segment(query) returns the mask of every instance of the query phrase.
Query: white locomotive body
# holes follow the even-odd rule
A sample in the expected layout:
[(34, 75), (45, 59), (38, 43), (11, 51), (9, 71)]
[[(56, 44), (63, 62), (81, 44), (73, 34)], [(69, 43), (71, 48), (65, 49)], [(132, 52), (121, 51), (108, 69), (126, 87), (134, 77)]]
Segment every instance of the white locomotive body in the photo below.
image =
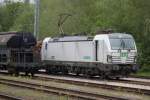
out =
[(56, 73), (57, 72), (61, 72), (66, 73), (70, 72), (78, 74), (93, 75), (98, 75), (106, 77), (107, 76), (114, 76), (116, 77), (125, 76), (137, 70), (136, 61), (137, 51), (136, 46), (134, 40), (132, 36), (128, 34), (117, 33), (113, 33), (111, 34), (104, 34), (96, 35), (94, 38), (86, 36), (68, 36), (56, 38), (46, 38), (43, 42), (41, 50), (41, 57), (42, 61), (45, 65), (48, 72)]

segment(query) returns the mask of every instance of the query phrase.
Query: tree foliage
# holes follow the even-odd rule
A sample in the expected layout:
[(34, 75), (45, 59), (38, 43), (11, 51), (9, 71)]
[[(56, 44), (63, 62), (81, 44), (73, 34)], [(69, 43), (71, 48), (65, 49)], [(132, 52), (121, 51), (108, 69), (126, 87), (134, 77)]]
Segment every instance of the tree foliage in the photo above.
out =
[(34, 17), (32, 16), (34, 16), (33, 5), (25, 4), (26, 3), (21, 3), (17, 2), (17, 3), (12, 2), (8, 1), (10, 2), (7, 1), (4, 5), (0, 5), (0, 31), (28, 31), (33, 32), (33, 25), (34, 19), (33, 21)]

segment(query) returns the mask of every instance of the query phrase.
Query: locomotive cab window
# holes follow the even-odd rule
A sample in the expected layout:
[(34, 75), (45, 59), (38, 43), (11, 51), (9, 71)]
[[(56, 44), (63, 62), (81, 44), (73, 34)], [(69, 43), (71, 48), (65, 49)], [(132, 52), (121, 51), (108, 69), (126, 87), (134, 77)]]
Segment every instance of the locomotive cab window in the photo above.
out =
[(131, 38), (110, 38), (110, 43), (111, 47), (113, 50), (124, 49), (129, 49), (134, 50), (135, 48), (135, 44), (133, 39)]

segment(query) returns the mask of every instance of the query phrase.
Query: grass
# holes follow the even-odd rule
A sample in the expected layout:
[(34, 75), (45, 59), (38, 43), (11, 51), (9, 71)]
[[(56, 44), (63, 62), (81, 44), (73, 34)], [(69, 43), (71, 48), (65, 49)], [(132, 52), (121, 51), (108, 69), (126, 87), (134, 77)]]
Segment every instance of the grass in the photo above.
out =
[(133, 75), (137, 76), (141, 76), (148, 77), (150, 78), (150, 72), (139, 72)]
[(141, 76), (148, 77), (150, 78), (150, 65), (149, 67), (148, 65), (143, 67), (135, 74), (133, 75), (137, 76)]

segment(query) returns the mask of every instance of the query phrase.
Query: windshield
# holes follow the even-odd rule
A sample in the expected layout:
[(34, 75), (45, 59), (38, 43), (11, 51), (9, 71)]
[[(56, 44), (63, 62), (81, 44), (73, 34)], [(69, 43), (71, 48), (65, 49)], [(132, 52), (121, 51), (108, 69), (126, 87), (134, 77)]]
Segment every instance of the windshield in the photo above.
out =
[(111, 39), (110, 37), (110, 44), (112, 49), (135, 49), (134, 40), (131, 38), (113, 38)]

